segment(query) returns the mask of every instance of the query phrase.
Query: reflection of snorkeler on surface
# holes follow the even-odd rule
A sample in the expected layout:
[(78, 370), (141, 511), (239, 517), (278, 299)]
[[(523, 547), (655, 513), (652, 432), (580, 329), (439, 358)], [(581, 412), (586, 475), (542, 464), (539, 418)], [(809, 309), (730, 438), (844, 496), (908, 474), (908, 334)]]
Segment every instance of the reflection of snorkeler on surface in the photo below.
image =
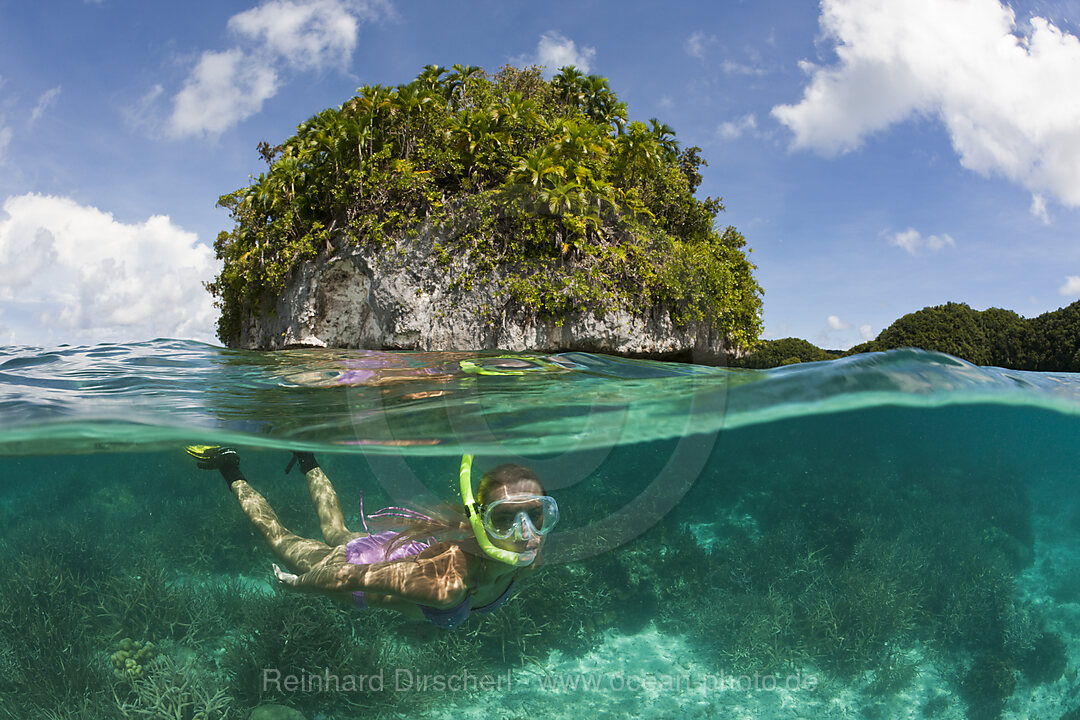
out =
[[(308, 387), (357, 386), (383, 386), (407, 381), (424, 380), (431, 382), (447, 382), (456, 377), (475, 376), (515, 376), (538, 373), (563, 372), (579, 369), (580, 365), (568, 357), (561, 355), (511, 355), (479, 356), (475, 353), (440, 352), (436, 353), (410, 352), (399, 353), (380, 351), (357, 350), (344, 352), (339, 351), (325, 358), (326, 369), (289, 374), (288, 379), (293, 383)], [(440, 390), (418, 393), (425, 397), (442, 394)]]
[(499, 608), (512, 594), (516, 581), (533, 571), (545, 536), (558, 522), (558, 507), (532, 471), (520, 465), (500, 465), (482, 476), (474, 502), (471, 483), (471, 456), (463, 457), (460, 480), (464, 509), (427, 515), (402, 508), (388, 508), (362, 518), (367, 531), (369, 520), (399, 528), (375, 533), (348, 531), (336, 492), (311, 453), (294, 452), (295, 461), (304, 472), (325, 542), (302, 538), (285, 529), (264, 497), (252, 488), (239, 469), (239, 456), (230, 448), (192, 446), (187, 451), (199, 460), (199, 468), (219, 470), (254, 527), (260, 532), (289, 572), (274, 565), (275, 576), (282, 585), (304, 591), (323, 593), (361, 607), (387, 608), (446, 628), (461, 624), (472, 612), (487, 613)]

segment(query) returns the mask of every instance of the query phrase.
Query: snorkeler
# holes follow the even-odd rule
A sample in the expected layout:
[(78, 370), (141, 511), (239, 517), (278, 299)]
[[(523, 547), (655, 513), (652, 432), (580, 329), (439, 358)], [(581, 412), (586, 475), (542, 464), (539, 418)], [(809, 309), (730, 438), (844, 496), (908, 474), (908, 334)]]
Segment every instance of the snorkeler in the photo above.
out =
[(488, 613), (500, 608), (511, 595), (518, 580), (534, 571), (544, 539), (558, 521), (558, 507), (531, 470), (516, 464), (501, 465), (487, 472), (482, 478), (474, 500), (471, 481), (471, 455), (463, 457), (459, 479), (464, 507), (425, 514), (401, 508), (388, 508), (366, 517), (360, 509), (366, 531), (369, 520), (399, 528), (372, 533), (347, 530), (337, 494), (311, 452), (294, 452), (294, 461), (305, 474), (325, 542), (303, 538), (285, 529), (265, 498), (248, 483), (240, 469), (236, 450), (213, 446), (192, 446), (186, 450), (199, 460), (199, 468), (219, 470), (253, 526), (260, 532), (288, 571), (273, 565), (276, 578), (284, 587), (325, 594), (357, 606), (391, 609), (415, 619), (427, 619), (439, 627), (452, 628), (465, 621), (471, 613)]

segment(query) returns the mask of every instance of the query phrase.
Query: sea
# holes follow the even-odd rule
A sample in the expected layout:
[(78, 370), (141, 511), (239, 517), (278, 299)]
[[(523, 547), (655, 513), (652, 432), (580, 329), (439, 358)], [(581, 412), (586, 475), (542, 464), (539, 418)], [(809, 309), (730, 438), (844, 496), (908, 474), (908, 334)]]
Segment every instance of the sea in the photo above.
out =
[[(975, 366), (948, 355), (905, 349), (765, 370), (697, 366), (588, 354), (422, 353), (313, 349), (253, 353), (189, 341), (161, 340), (88, 346), (0, 347), (0, 718), (343, 719), (696, 718), (1080, 718), (1080, 376)], [(457, 501), (461, 456), (473, 455), (475, 476), (508, 461), (532, 468), (559, 505), (560, 523), (546, 539), (541, 562), (500, 609), (450, 629), (279, 587), (272, 572), (273, 557), (216, 471), (202, 470), (184, 448), (195, 444), (235, 448), (243, 473), (290, 531), (322, 541), (303, 474), (290, 466), (294, 451), (312, 451), (334, 485), (351, 530), (381, 507), (429, 508)]]

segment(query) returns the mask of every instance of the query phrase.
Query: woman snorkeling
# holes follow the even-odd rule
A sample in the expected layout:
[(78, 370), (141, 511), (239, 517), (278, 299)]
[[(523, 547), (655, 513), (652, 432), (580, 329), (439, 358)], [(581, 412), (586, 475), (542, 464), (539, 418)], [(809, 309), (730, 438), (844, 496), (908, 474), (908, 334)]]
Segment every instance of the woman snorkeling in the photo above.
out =
[[(444, 629), (457, 626), (471, 614), (496, 611), (510, 596), (517, 580), (534, 571), (544, 539), (558, 521), (558, 508), (531, 469), (515, 464), (500, 465), (483, 475), (474, 500), (471, 482), (471, 455), (463, 457), (460, 478), (464, 509), (425, 514), (401, 508), (387, 508), (364, 518), (365, 532), (348, 531), (335, 489), (311, 453), (294, 452), (294, 460), (305, 474), (325, 542), (303, 538), (286, 529), (263, 496), (250, 485), (239, 468), (239, 458), (234, 449), (211, 446), (191, 446), (186, 451), (198, 459), (200, 468), (219, 470), (253, 526), (261, 533), (286, 569), (273, 565), (275, 576), (282, 585), (301, 591), (323, 593), (357, 606), (391, 609), (416, 619), (425, 619)], [(399, 528), (369, 533), (368, 520)]]

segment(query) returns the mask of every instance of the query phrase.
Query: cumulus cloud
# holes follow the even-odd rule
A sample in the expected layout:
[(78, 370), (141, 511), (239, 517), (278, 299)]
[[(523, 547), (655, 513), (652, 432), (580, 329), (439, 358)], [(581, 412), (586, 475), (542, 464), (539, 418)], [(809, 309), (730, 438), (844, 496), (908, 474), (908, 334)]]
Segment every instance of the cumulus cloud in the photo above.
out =
[(859, 333), (861, 338), (866, 341), (873, 339), (874, 335), (872, 331), (872, 326), (869, 324), (864, 324), (859, 327)]
[(235, 49), (223, 52), (205, 52), (184, 87), (174, 99), (174, 108), (169, 127), (171, 134), (178, 136), (205, 134), (216, 135), (258, 112), (265, 101), (276, 94), (278, 87), (278, 74), (260, 59)]
[(375, 19), (390, 12), (386, 0), (269, 0), (260, 5), (232, 16), (227, 27), (238, 39), (238, 46), (222, 51), (205, 51), (173, 101), (173, 111), (168, 123), (169, 133), (175, 137), (218, 134), (260, 111), (264, 102), (276, 94), (282, 83), (282, 74), (286, 71), (306, 72), (347, 68), (356, 45), (360, 22)]
[(37, 103), (31, 113), (30, 122), (34, 123), (38, 121), (48, 109), (54, 105), (61, 91), (61, 85), (44, 92), (39, 98)]
[(910, 0), (900, 3), (883, 0), (823, 0), (820, 22), (825, 34), (836, 42), (837, 63), (825, 67), (803, 62), (809, 80), (800, 103), (773, 107), (773, 115), (794, 133), (793, 148), (811, 148), (829, 156), (857, 149), (867, 136), (913, 116), (935, 116), (946, 126), (962, 166), (983, 174), (999, 174), (1037, 194), (1049, 195), (1070, 206), (1080, 205), (1080, 93), (1080, 40), (1045, 19), (1035, 16), (1020, 24), (1011, 8), (996, 0)]
[(1058, 290), (1059, 294), (1070, 296), (1076, 296), (1080, 295), (1080, 276), (1067, 276), (1065, 282)]
[(912, 255), (919, 255), (924, 251), (937, 252), (946, 247), (955, 247), (955, 241), (949, 234), (933, 235), (924, 238), (921, 233), (913, 228), (909, 228), (903, 231), (892, 234), (888, 237), (889, 244), (903, 249)]
[(848, 330), (852, 328), (851, 324), (843, 321), (836, 315), (830, 315), (827, 319), (828, 328), (835, 331)]
[(336, 65), (345, 66), (351, 57), (357, 41), (358, 19), (352, 9), (337, 0), (320, 0), (308, 1), (276, 0), (237, 14), (228, 21), (229, 29), (251, 40), (261, 43), (262, 48), (272, 55), (282, 58), (290, 65), (303, 70), (316, 70)]
[(556, 31), (550, 31), (542, 35), (533, 54), (521, 56), (515, 59), (516, 63), (524, 65), (540, 65), (545, 68), (544, 74), (549, 77), (555, 74), (562, 66), (573, 66), (583, 73), (589, 73), (596, 55), (596, 49), (592, 47), (578, 47), (575, 41)]
[(756, 118), (754, 114), (748, 114), (731, 121), (726, 121), (719, 126), (718, 131), (721, 138), (725, 140), (732, 140), (737, 139), (742, 136), (745, 132), (756, 130), (757, 126)]
[(5, 317), (10, 335), (15, 343), (36, 345), (141, 340), (160, 336), (212, 340), (216, 312), (202, 282), (211, 279), (220, 267), (209, 247), (198, 244), (196, 236), (172, 224), (167, 216), (153, 216), (139, 225), (118, 222), (110, 214), (63, 197), (28, 194), (7, 198), (2, 208), (6, 218), (0, 220), (0, 274), (5, 278), (0, 288), (0, 311)]

